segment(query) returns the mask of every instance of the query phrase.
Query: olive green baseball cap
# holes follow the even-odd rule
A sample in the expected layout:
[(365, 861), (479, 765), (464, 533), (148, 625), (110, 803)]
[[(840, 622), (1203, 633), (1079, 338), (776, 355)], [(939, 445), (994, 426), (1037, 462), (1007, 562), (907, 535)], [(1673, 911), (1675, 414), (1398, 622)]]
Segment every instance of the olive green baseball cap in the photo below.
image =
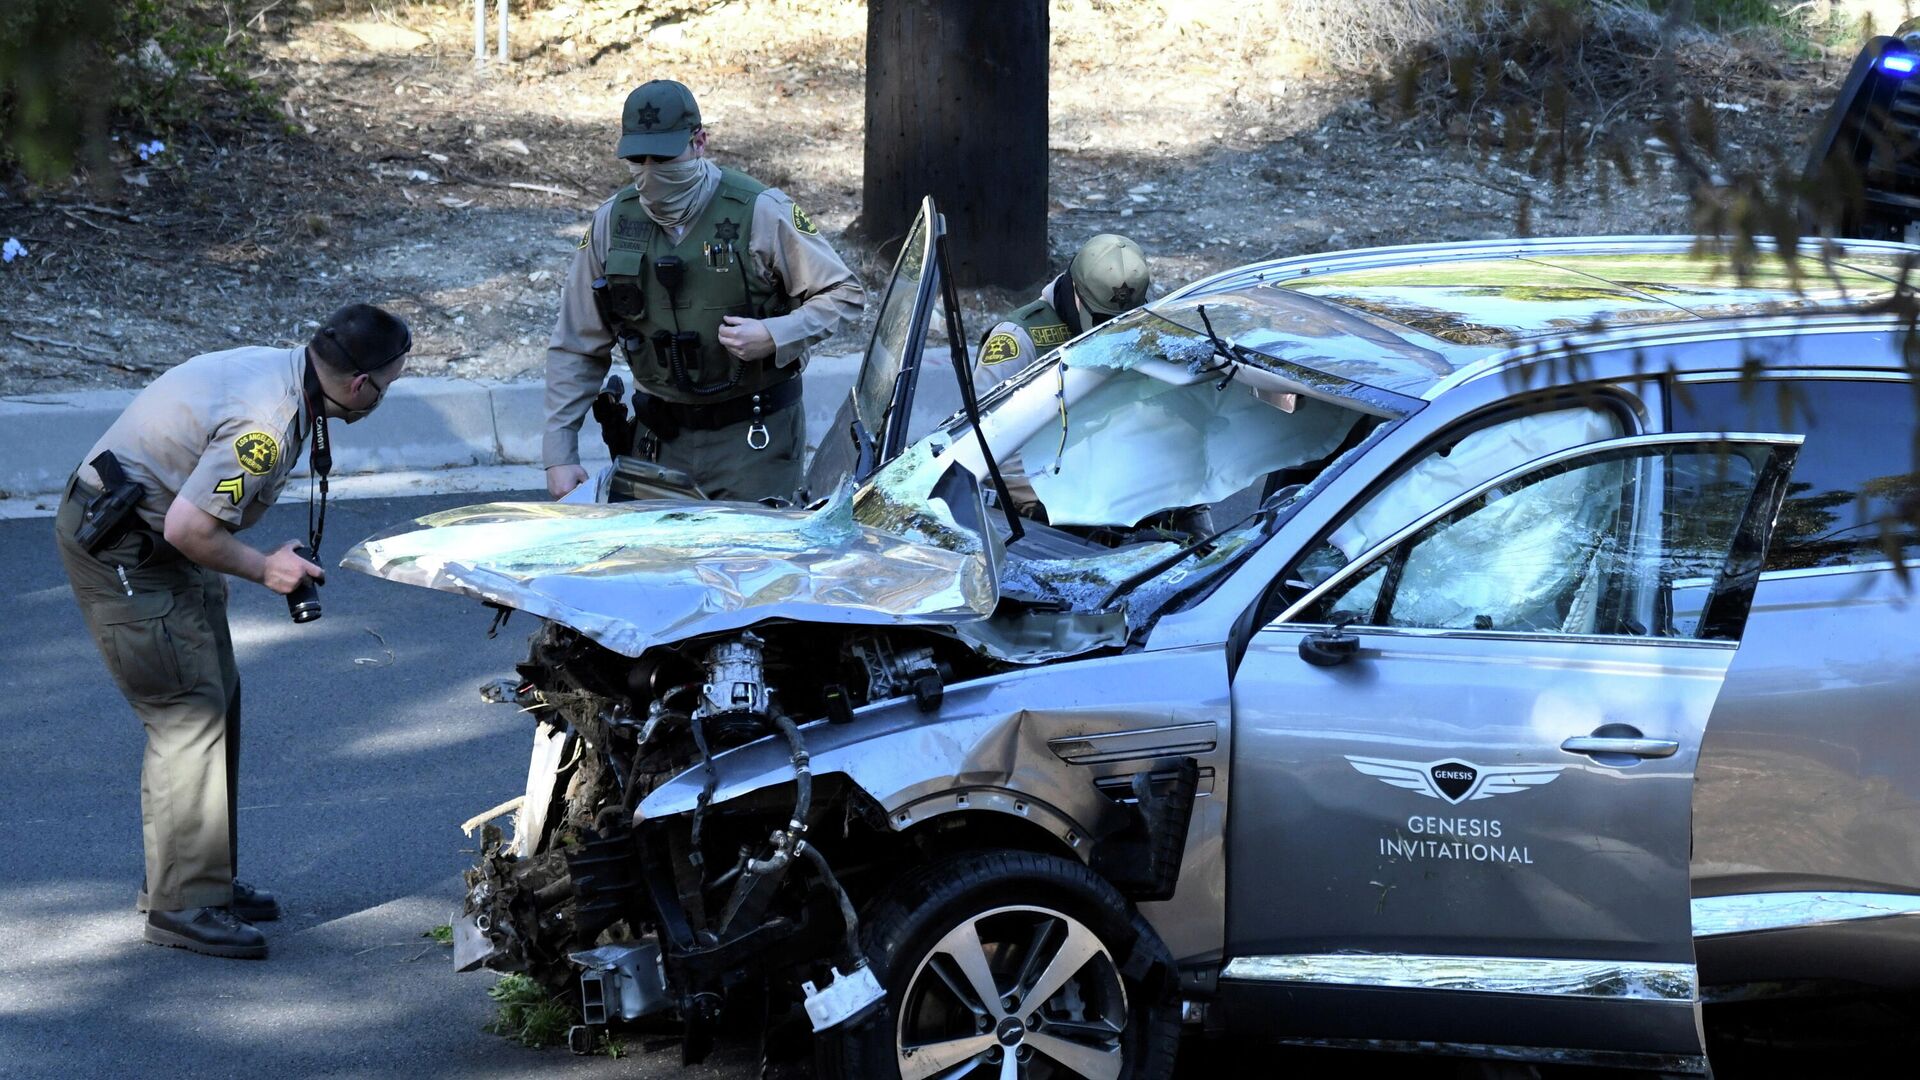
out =
[(697, 103), (689, 89), (677, 81), (655, 80), (638, 87), (628, 95), (622, 112), (622, 135), (617, 145), (617, 157), (631, 159), (643, 156), (676, 157), (685, 150), (694, 131), (702, 125)]
[(1111, 316), (1139, 307), (1145, 302), (1151, 279), (1144, 253), (1136, 242), (1116, 234), (1098, 234), (1083, 245), (1070, 264), (1070, 273), (1076, 293), (1082, 304), (1100, 314)]

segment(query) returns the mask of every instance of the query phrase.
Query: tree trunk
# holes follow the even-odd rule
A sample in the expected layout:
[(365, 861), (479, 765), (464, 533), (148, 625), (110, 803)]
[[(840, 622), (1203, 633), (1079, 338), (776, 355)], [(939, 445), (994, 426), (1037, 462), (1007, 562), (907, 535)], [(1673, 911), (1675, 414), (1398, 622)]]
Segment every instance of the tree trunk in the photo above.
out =
[(1023, 287), (1035, 284), (1047, 272), (1047, 164), (1048, 16), (1046, 0), (869, 0), (863, 221), (865, 232), (890, 255), (904, 236), (923, 196), (931, 193), (948, 222), (954, 274), (959, 284)]

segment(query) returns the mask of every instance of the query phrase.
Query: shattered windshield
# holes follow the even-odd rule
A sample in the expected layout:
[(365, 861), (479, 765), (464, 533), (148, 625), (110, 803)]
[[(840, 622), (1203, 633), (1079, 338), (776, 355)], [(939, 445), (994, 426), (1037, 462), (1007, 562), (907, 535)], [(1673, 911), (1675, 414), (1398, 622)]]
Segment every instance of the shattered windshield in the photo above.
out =
[[(1033, 417), (1034, 423), (1005, 425), (1020, 435), (995, 447), (1011, 494), (1026, 515), (1054, 526), (1133, 527), (1157, 516), (1222, 502), (1282, 469), (1329, 457), (1362, 414), (1326, 398), (1308, 396), (1299, 382), (1225, 360), (1206, 334), (1145, 310), (1115, 319), (1069, 345), (1006, 395), (996, 395), (990, 409)], [(1338, 390), (1356, 392), (1352, 384), (1339, 382)]]

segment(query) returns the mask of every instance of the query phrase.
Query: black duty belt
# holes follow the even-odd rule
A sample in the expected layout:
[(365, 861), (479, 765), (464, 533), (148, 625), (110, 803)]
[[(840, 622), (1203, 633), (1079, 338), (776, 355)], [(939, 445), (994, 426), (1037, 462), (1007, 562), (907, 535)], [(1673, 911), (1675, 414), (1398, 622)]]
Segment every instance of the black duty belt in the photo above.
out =
[[(802, 397), (802, 382), (796, 375), (760, 391), (712, 404), (688, 404), (666, 401), (649, 394), (643, 409), (637, 410), (644, 424), (650, 416), (662, 419), (677, 429), (704, 431), (718, 430), (758, 419), (763, 420), (798, 403)], [(658, 424), (647, 424), (657, 431)], [(645, 393), (637, 390), (636, 396)]]

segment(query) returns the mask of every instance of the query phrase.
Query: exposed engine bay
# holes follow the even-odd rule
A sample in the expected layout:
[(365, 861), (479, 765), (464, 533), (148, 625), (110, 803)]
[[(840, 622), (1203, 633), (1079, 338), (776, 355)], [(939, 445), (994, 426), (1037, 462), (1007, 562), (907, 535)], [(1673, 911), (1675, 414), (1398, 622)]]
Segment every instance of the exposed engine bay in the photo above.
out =
[[(895, 845), (881, 809), (849, 789), (817, 785), (796, 718), (850, 721), (852, 708), (888, 698), (910, 697), (927, 711), (938, 707), (945, 683), (983, 671), (988, 662), (957, 642), (931, 634), (911, 643), (858, 628), (777, 625), (655, 648), (637, 660), (620, 656), (559, 624), (547, 623), (534, 635), (517, 677), (487, 687), (489, 699), (518, 706), (533, 719), (535, 748), (527, 793), (514, 813), (515, 836), (487, 823), (457, 936), (456, 966), (526, 972), (559, 994), (579, 989), (589, 1025), (674, 1010), (687, 1024), (694, 1053), (729, 989), (747, 981), (831, 987), (863, 970), (854, 902), (841, 874), (858, 890), (863, 864)], [(770, 734), (785, 739), (793, 776), (784, 790), (741, 800), (712, 802), (712, 755)], [(709, 788), (690, 820), (635, 821), (635, 808), (661, 781), (698, 766), (705, 768)], [(838, 1022), (867, 1001), (852, 997), (814, 1018)], [(857, 846), (857, 861), (835, 857)]]

